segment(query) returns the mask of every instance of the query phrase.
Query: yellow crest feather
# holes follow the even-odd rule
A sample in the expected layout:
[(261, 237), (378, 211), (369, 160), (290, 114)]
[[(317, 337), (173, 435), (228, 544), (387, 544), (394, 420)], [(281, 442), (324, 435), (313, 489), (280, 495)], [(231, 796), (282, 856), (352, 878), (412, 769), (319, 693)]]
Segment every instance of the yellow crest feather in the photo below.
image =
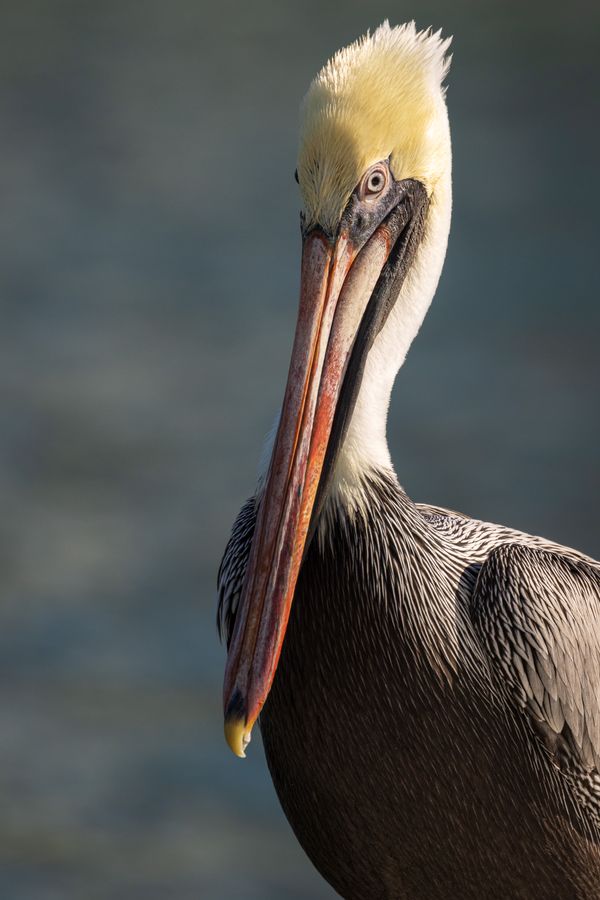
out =
[(413, 22), (392, 29), (386, 20), (373, 34), (366, 35), (334, 55), (314, 79), (302, 104), (298, 174), (308, 224), (317, 223), (334, 231), (349, 198), (365, 170), (376, 161), (389, 158), (394, 177), (420, 179), (431, 195), (437, 182), (450, 164), (450, 142), (443, 83), (450, 61), (447, 52), (451, 39), (442, 40), (440, 32), (417, 31)]

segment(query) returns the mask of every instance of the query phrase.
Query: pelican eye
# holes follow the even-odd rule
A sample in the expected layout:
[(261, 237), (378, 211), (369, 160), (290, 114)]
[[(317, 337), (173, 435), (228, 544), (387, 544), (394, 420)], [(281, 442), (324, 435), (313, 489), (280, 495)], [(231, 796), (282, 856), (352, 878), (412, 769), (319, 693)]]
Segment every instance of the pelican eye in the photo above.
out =
[(379, 172), (375, 172), (370, 175), (367, 184), (367, 190), (372, 193), (378, 193), (382, 188), (384, 183), (384, 179), (383, 174)]
[(360, 192), (363, 198), (373, 198), (381, 194), (388, 184), (388, 172), (382, 165), (378, 165), (365, 175)]

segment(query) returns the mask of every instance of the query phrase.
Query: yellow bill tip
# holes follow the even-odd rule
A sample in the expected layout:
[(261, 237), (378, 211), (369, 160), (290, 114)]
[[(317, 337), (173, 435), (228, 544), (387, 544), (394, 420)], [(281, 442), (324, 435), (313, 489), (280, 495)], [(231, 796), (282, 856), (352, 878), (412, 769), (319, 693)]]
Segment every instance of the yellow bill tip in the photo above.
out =
[(240, 758), (246, 758), (245, 750), (251, 739), (251, 728), (247, 727), (246, 722), (242, 719), (229, 717), (225, 719), (224, 728), (225, 738), (230, 748), (234, 754)]

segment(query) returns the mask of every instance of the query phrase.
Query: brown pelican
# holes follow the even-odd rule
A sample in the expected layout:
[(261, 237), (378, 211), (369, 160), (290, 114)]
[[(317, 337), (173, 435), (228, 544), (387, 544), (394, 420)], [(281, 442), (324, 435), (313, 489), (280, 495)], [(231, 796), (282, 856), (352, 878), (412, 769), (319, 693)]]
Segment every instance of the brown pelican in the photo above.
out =
[(288, 380), (268, 468), (234, 525), (219, 574), (220, 617), (229, 645), (224, 691), (225, 735), (233, 751), (242, 757), (259, 714), (266, 756), (281, 804), (300, 842), (320, 872), (343, 897), (370, 900), (381, 898), (566, 900), (600, 897), (600, 565), (582, 554), (542, 539), (408, 499), (393, 471), (384, 434), (391, 386), (435, 292), (445, 253), (451, 210), (451, 149), (443, 82), (448, 66), (448, 41), (410, 25), (391, 29), (387, 23), (334, 56), (312, 82), (303, 104), (297, 175), (303, 200), (300, 306)]

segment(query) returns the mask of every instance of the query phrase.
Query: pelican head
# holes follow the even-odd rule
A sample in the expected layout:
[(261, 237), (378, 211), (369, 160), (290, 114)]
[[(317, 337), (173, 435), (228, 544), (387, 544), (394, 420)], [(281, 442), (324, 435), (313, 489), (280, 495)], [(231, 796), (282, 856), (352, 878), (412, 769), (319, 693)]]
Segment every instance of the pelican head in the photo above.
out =
[(391, 466), (385, 438), (385, 419), (393, 380), (422, 321), (436, 289), (446, 249), (451, 207), (451, 149), (443, 82), (448, 66), (448, 41), (430, 32), (418, 32), (413, 23), (394, 28), (386, 24), (336, 54), (314, 79), (303, 102), (297, 174), (303, 200), (301, 281), (298, 320), (283, 406), (267, 472), (258, 494), (258, 517), (228, 656), (224, 687), (225, 733), (232, 750), (242, 757), (253, 726), (271, 688), (283, 641), (300, 566), (326, 499), (336, 485), (358, 483), (365, 469)]
[(439, 181), (449, 174), (451, 162), (449, 130), (443, 84), (449, 65), (448, 49), (451, 39), (442, 40), (439, 33), (417, 32), (414, 23), (392, 29), (387, 22), (375, 31), (336, 53), (313, 80), (301, 107), (301, 131), (297, 173), (304, 204), (305, 228), (318, 224), (332, 235), (338, 230), (344, 210), (357, 188), (368, 182), (371, 170), (387, 169), (383, 183), (373, 178), (370, 195), (380, 201), (388, 184), (388, 175), (398, 182), (408, 179), (417, 180), (431, 197)]

